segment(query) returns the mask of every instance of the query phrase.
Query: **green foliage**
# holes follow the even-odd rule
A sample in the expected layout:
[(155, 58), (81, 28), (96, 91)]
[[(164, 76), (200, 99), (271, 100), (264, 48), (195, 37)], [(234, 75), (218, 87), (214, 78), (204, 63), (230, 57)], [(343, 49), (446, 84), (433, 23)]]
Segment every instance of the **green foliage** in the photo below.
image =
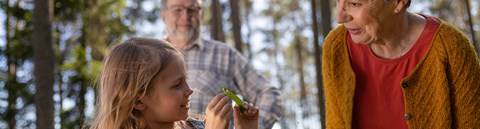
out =
[[(60, 122), (61, 128), (80, 128), (84, 122), (84, 118), (89, 117), (84, 115), (87, 106), (85, 96), (87, 92), (94, 92), (92, 86), (96, 84), (96, 79), (99, 75), (104, 54), (107, 48), (110, 44), (121, 40), (125, 36), (135, 34), (135, 25), (144, 21), (155, 22), (158, 18), (158, 8), (148, 11), (143, 10), (139, 5), (148, 0), (53, 0), (53, 27), (55, 59), (57, 68), (56, 83), (60, 86), (55, 92), (62, 98), (56, 102), (61, 108), (66, 99), (79, 105), (68, 108), (56, 109), (61, 119)], [(19, 1), (11, 0), (11, 4), (9, 8), (10, 20), (9, 29), (10, 36), (6, 37), (8, 44), (2, 49), (0, 55), (8, 59), (8, 64), (14, 64), (17, 69), (21, 66), (29, 66), (32, 61), (25, 61), (32, 59), (32, 36), (33, 0), (27, 0), (22, 4), (18, 4)], [(29, 106), (33, 102), (32, 91), (26, 86), (33, 85), (32, 81), (23, 79), (24, 82), (18, 82), (16, 74), (1, 73), (0, 78), (11, 81), (3, 81), (6, 85), (2, 91), (7, 91), (9, 98), (0, 98), (8, 101), (7, 102), (12, 107), (19, 105)], [(30, 127), (35, 122), (28, 120), (23, 122), (24, 124), (15, 123), (16, 118), (23, 119), (25, 111), (3, 106), (0, 108), (2, 120), (20, 127)], [(0, 1), (0, 6), (4, 11), (7, 7), (5, 1)], [(127, 1), (138, 6), (126, 6)], [(24, 68), (26, 73), (34, 70), (30, 68)], [(17, 103), (17, 98), (22, 98), (21, 103)], [(29, 78), (34, 78), (32, 74)]]
[[(102, 66), (101, 62), (108, 47), (130, 35), (135, 35), (140, 28), (135, 28), (137, 25), (148, 22), (152, 23), (158, 20), (160, 16), (158, 6), (151, 10), (145, 10), (141, 8), (142, 3), (151, 0), (53, 0), (53, 11), (54, 46), (56, 66), (56, 95), (60, 97), (56, 101), (57, 107), (63, 108), (55, 110), (60, 118), (60, 128), (80, 128), (84, 121), (92, 116), (85, 116), (85, 109), (90, 105), (86, 103), (85, 97), (87, 93), (92, 93)], [(249, 28), (248, 32), (242, 31), (249, 43), (252, 39), (249, 34), (259, 34), (262, 42), (256, 45), (261, 49), (250, 53), (257, 59), (268, 65), (274, 65), (275, 67), (264, 68), (261, 72), (269, 77), (272, 84), (283, 88), (286, 103), (293, 106), (287, 107), (283, 121), (287, 123), (284, 128), (296, 128), (298, 114), (294, 111), (303, 107), (297, 107), (300, 94), (299, 81), (304, 81), (307, 89), (307, 100), (316, 103), (313, 97), (317, 93), (315, 87), (314, 58), (321, 58), (313, 54), (312, 45), (312, 38), (309, 34), (311, 27), (309, 4), (310, 0), (266, 0), (265, 8), (260, 10), (253, 9), (258, 1), (250, 0), (246, 1), (240, 0), (240, 13), (251, 13), (241, 15), (251, 20), (250, 23), (242, 23), (242, 29)], [(6, 62), (0, 62), (7, 68), (15, 66), (17, 72), (32, 73), (32, 60), (33, 0), (24, 0), (22, 4), (18, 4), (19, 0), (10, 0), (10, 8), (4, 0), (0, 4), (2, 12), (8, 8), (10, 12), (7, 16), (10, 18), (9, 25), (3, 24), (5, 30), (7, 25), (9, 37), (5, 37), (8, 44), (0, 47), (0, 59), (4, 58)], [(34, 74), (22, 78), (3, 69), (0, 75), (0, 84), (6, 84), (0, 90), (4, 93), (9, 93), (0, 100), (9, 104), (8, 106), (0, 105), (0, 122), (15, 124), (19, 127), (28, 127), (35, 121), (25, 120), (25, 113), (32, 109), (25, 108), (32, 105), (33, 101), (32, 79)], [(465, 15), (463, 1), (433, 0), (420, 0), (412, 2), (412, 7), (417, 6), (416, 2), (427, 2), (428, 7), (424, 7), (431, 14), (457, 26), (463, 30), (468, 29), (464, 19)], [(227, 38), (233, 38), (228, 36), (231, 24), (227, 18), (229, 14), (229, 9), (224, 7), (223, 18), (224, 30), (227, 34)], [(209, 25), (213, 12), (209, 9), (211, 4), (205, 3), (203, 25)], [(296, 65), (304, 65), (305, 80), (296, 79), (299, 75)], [(300, 42), (302, 62), (298, 62), (294, 45)], [(67, 108), (60, 104), (68, 102), (76, 104)], [(303, 108), (309, 112), (317, 111), (312, 106)], [(478, 22), (480, 15), (477, 11), (474, 22)], [(223, 6), (228, 7), (228, 1), (220, 1)], [(478, 5), (474, 5), (472, 9), (478, 11)], [(480, 4), (477, 0), (472, 0), (473, 4)], [(207, 34), (210, 30), (201, 30)], [(22, 104), (20, 108), (14, 107)]]
[[(12, 6), (6, 6), (5, 2), (1, 1), (2, 10), (8, 8), (9, 12), (5, 14), (10, 20), (8, 24), (3, 24), (5, 29), (9, 26), (9, 30), (6, 30), (6, 33), (9, 33), (9, 37), (5, 37), (7, 45), (2, 48), (1, 56), (6, 59), (7, 70), (5, 74), (5, 80), (0, 80), (6, 85), (1, 90), (7, 93), (7, 97), (1, 99), (6, 101), (6, 106), (1, 106), (0, 108), (1, 120), (7, 123), (11, 128), (21, 122), (25, 122), (26, 113), (22, 110), (33, 104), (33, 94), (27, 87), (32, 81), (27, 78), (19, 78), (16, 73), (21, 70), (26, 73), (31, 73), (33, 70), (24, 69), (26, 65), (32, 58), (32, 43), (31, 45), (33, 25), (32, 24), (32, 15), (31, 8), (24, 8), (28, 5), (30, 5), (29, 1), (25, 2), (24, 7), (17, 3)], [(28, 126), (28, 122), (27, 124), (22, 124), (19, 126)], [(20, 118), (18, 120), (14, 118)]]
[(80, 12), (84, 11), (84, 1), (82, 0), (54, 0), (54, 8), (53, 10), (55, 19), (54, 21), (58, 23), (72, 22), (76, 21)]

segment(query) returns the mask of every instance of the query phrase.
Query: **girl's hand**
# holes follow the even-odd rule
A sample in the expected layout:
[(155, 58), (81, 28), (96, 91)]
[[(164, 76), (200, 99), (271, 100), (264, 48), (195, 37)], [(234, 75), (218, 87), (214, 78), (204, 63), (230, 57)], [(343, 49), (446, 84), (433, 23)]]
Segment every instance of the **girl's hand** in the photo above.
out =
[(259, 111), (258, 107), (255, 106), (251, 103), (249, 103), (245, 101), (244, 104), (245, 113), (244, 111), (242, 115), (242, 112), (240, 111), (240, 107), (237, 106), (239, 105), (235, 105), (234, 110), (234, 123), (235, 129), (257, 129), (258, 127), (258, 123)]
[(220, 93), (213, 98), (208, 105), (206, 110), (205, 127), (207, 129), (227, 129), (229, 126), (229, 122), (232, 115), (233, 110), (232, 109), (231, 102), (230, 98), (226, 95), (222, 93)]

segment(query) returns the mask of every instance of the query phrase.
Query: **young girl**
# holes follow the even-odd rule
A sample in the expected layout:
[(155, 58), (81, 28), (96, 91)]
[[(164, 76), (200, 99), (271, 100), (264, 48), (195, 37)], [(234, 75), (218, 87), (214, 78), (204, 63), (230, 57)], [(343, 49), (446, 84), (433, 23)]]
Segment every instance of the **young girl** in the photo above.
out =
[(244, 114), (240, 115), (240, 111), (238, 106), (232, 109), (229, 98), (225, 94), (221, 93), (214, 97), (208, 105), (204, 122), (194, 119), (188, 117), (189, 101), (189, 97), (193, 92), (189, 87), (186, 81), (186, 70), (182, 54), (166, 41), (149, 38), (132, 38), (122, 43), (114, 46), (109, 53), (104, 61), (100, 85), (98, 88), (99, 95), (96, 115), (91, 126), (94, 129), (185, 129), (201, 129), (205, 128), (210, 129), (223, 129), (227, 128), (233, 111), (234, 117), (234, 124), (237, 129), (253, 129), (258, 127), (258, 108), (249, 103), (244, 105), (245, 110)]

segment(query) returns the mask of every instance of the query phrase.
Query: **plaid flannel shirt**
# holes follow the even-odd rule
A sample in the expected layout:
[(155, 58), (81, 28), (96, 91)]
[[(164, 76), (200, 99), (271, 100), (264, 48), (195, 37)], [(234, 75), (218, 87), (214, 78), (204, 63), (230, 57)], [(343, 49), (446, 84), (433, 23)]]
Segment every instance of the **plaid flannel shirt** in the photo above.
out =
[(255, 71), (253, 67), (250, 63), (241, 53), (221, 42), (209, 40), (200, 39), (188, 46), (183, 50), (188, 76), (187, 82), (194, 92), (191, 96), (190, 107), (190, 114), (205, 114), (205, 110), (210, 101), (213, 97), (221, 92), (221, 88), (224, 87), (242, 96), (245, 101), (250, 102), (259, 107), (259, 129), (271, 128), (275, 122), (279, 120), (282, 114), (283, 108), (282, 98), (280, 90), (270, 85), (264, 77)]

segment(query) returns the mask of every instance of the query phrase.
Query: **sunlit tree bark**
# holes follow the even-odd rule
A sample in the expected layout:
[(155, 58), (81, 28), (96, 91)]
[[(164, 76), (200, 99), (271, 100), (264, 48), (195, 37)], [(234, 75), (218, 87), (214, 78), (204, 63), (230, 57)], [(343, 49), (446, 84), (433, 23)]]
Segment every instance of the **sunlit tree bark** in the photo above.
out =
[(472, 39), (472, 42), (474, 46), (477, 53), (478, 58), (480, 59), (480, 45), (476, 40), (476, 36), (473, 24), (472, 15), (470, 9), (470, 4), (469, 0), (465, 0), (465, 2), (468, 18), (469, 27)]
[(211, 28), (211, 35), (212, 39), (220, 41), (225, 42), (225, 36), (223, 30), (222, 16), (223, 10), (219, 0), (212, 0), (211, 13), (212, 17), (210, 26)]
[(241, 24), (240, 15), (239, 0), (230, 0), (231, 17), (230, 18), (232, 25), (233, 35), (235, 43), (235, 47), (239, 52), (243, 53), (243, 45), (241, 31)]

